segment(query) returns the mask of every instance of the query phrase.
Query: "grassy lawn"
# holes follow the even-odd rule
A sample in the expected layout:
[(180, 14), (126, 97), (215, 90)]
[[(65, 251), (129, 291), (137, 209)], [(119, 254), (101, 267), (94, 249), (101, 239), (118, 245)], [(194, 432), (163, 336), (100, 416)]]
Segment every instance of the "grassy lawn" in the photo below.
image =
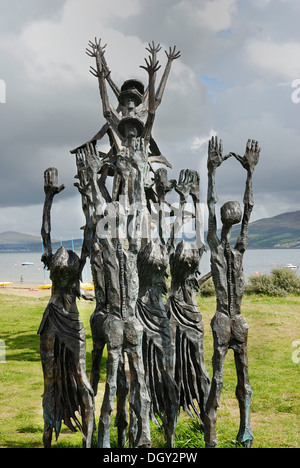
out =
[[(276, 298), (253, 296), (245, 296), (243, 304), (243, 314), (250, 327), (248, 348), (250, 379), (254, 394), (252, 402), (252, 423), (255, 439), (254, 448), (295, 448), (300, 446), (299, 425), (300, 404), (299, 381), (300, 364), (292, 361), (293, 342), (300, 339), (300, 297)], [(39, 353), (39, 338), (37, 331), (47, 300), (0, 295), (0, 340), (4, 340), (6, 347), (6, 363), (0, 363), (0, 448), (21, 448), (42, 447), (42, 436), (43, 428), (42, 407), (43, 379)], [(235, 396), (236, 378), (233, 353), (229, 352), (226, 360), (224, 374), (224, 386), (217, 424), (219, 447), (236, 447), (235, 440), (239, 425), (239, 410)], [(176, 447), (204, 447), (203, 437), (199, 431), (197, 423), (181, 413), (176, 435)], [(205, 357), (208, 370), (211, 376), (212, 371), (211, 360), (213, 347), (210, 322), (215, 310), (215, 298), (199, 298), (206, 332)], [(90, 369), (92, 344), (89, 319), (94, 307), (93, 303), (80, 301), (79, 306), (81, 317), (85, 326), (87, 341), (87, 368)], [(57, 443), (53, 443), (53, 447), (81, 447), (81, 434), (72, 434), (64, 427)], [(163, 434), (151, 425), (152, 441), (153, 447), (164, 447)], [(104, 387), (103, 381), (96, 402), (96, 419), (98, 419)], [(112, 429), (112, 445), (116, 445), (116, 432)]]

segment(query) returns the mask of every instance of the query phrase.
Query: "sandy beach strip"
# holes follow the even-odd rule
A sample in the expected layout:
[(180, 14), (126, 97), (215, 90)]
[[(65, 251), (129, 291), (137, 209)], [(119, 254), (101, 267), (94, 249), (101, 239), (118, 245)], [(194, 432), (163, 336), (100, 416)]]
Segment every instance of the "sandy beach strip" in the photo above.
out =
[(4, 294), (20, 296), (40, 298), (45, 297), (50, 297), (51, 295), (51, 289), (39, 289), (39, 285), (35, 284), (15, 283), (11, 284), (13, 285), (8, 285), (4, 287), (0, 287), (0, 294)]

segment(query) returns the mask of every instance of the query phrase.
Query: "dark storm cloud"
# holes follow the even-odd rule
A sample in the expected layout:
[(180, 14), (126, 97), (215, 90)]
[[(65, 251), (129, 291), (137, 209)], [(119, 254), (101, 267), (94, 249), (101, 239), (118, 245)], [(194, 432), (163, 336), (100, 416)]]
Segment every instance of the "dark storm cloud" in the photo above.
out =
[(53, 0), (49, 1), (33, 0), (0, 0), (0, 35), (7, 34), (12, 34), (20, 32), (24, 27), (27, 24), (33, 21), (44, 19), (51, 19), (56, 20), (60, 18), (61, 12), (65, 2), (64, 0)]
[[(43, 171), (49, 166), (58, 166), (61, 181), (69, 187), (61, 196), (61, 209), (56, 208), (57, 224), (61, 221), (70, 232), (78, 227), (79, 222), (75, 214), (79, 206), (76, 190), (72, 187), (76, 165), (68, 150), (87, 140), (100, 129), (103, 123), (97, 80), (89, 74), (89, 66), (94, 63), (83, 53), (88, 42), (96, 36), (108, 42), (107, 58), (114, 79), (119, 85), (131, 76), (146, 81), (146, 74), (139, 67), (147, 53), (144, 48), (149, 41), (160, 42), (165, 50), (176, 44), (183, 56), (174, 63), (162, 104), (158, 110), (153, 132), (162, 151), (174, 165), (170, 177), (177, 177), (179, 170), (186, 167), (201, 170), (202, 198), (205, 202), (207, 144), (210, 135), (217, 133), (224, 141), (225, 150), (243, 153), (248, 138), (259, 140), (262, 148), (261, 161), (254, 178), (256, 203), (254, 218), (269, 216), (299, 208), (299, 105), (291, 103), (292, 81), (300, 76), (299, 57), (299, 3), (292, 0), (202, 0), (135, 0), (107, 2), (103, 0), (27, 1), (0, 1), (0, 79), (4, 79), (7, 87), (7, 103), (0, 105), (1, 130), (0, 135), (1, 166), (0, 203), (0, 232), (18, 224), (15, 219), (9, 219), (7, 207), (16, 207), (10, 211), (16, 217), (28, 207), (40, 204), (43, 196)], [(229, 161), (217, 183), (221, 198), (234, 197), (236, 188), (242, 198), (244, 174), (235, 161)], [(40, 222), (36, 215), (36, 209), (29, 209), (23, 224), (18, 230), (36, 231)], [(163, 69), (167, 58), (162, 50), (159, 57)]]

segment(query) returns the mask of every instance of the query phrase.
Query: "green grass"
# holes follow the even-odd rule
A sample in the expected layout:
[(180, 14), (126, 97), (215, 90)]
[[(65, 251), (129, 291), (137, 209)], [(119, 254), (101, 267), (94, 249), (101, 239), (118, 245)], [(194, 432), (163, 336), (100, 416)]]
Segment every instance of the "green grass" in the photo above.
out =
[[(270, 297), (246, 296), (243, 302), (243, 314), (250, 326), (248, 351), (250, 379), (254, 393), (251, 409), (252, 424), (255, 438), (254, 448), (299, 447), (299, 417), (300, 411), (299, 376), (300, 364), (292, 362), (293, 342), (300, 339), (299, 315), (300, 309), (300, 297), (274, 298)], [(0, 448), (19, 448), (42, 447), (42, 435), (43, 429), (42, 406), (43, 379), (39, 353), (39, 337), (36, 333), (44, 310), (47, 304), (47, 300), (0, 295), (0, 339), (6, 343), (6, 363), (0, 363)], [(230, 351), (226, 360), (224, 372), (224, 386), (217, 424), (219, 447), (236, 447), (235, 440), (239, 425), (239, 408), (235, 398), (236, 376), (233, 355)], [(176, 432), (176, 447), (185, 448), (204, 447), (203, 437), (199, 429), (197, 421), (191, 420), (182, 412)], [(205, 328), (205, 359), (210, 376), (212, 372), (211, 360), (213, 349), (210, 321), (215, 312), (215, 298), (200, 297), (199, 300)], [(90, 370), (92, 343), (89, 319), (94, 307), (92, 303), (79, 301), (80, 314), (85, 327), (87, 340), (87, 368)], [(81, 447), (81, 434), (72, 434), (64, 425), (58, 442), (53, 442), (53, 447)], [(162, 432), (151, 423), (152, 447), (164, 447), (164, 440)], [(99, 416), (104, 386), (102, 381), (96, 401), (96, 420)], [(112, 446), (116, 446), (116, 430), (112, 427)]]

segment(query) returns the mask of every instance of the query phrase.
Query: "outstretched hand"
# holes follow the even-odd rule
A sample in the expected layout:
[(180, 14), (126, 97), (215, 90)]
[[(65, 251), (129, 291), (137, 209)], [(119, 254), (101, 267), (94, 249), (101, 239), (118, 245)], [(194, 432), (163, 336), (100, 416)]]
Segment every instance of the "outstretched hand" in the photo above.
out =
[(167, 171), (165, 168), (160, 168), (155, 172), (154, 177), (155, 185), (157, 194), (160, 200), (162, 198), (173, 189), (173, 187), (172, 183), (168, 180), (168, 176)]
[(102, 167), (103, 166), (103, 162), (100, 158), (95, 146), (93, 143), (88, 143), (84, 148), (84, 152), (86, 164), (87, 172), (92, 176), (98, 173)]
[(55, 168), (48, 168), (44, 173), (44, 190), (46, 195), (49, 195), (53, 197), (61, 192), (65, 189), (65, 185), (58, 186), (58, 170)]
[[(159, 65), (159, 61), (158, 60), (155, 64), (153, 59), (150, 55), (148, 60), (145, 57), (146, 66), (140, 66), (140, 68), (142, 68), (146, 70), (150, 76), (152, 76), (162, 67)], [(147, 61), (149, 60), (149, 62)]]
[(98, 42), (96, 37), (95, 39), (95, 43), (94, 43), (91, 41), (89, 41), (89, 44), (88, 44), (91, 49), (86, 48), (86, 54), (90, 56), (91, 57), (101, 57), (104, 55), (107, 44), (106, 44), (103, 46), (101, 46), (101, 40), (100, 38)]
[(173, 49), (173, 51), (171, 47), (169, 49), (169, 54), (166, 50), (165, 52), (167, 56), (169, 61), (172, 61), (177, 59), (181, 57), (181, 53), (179, 50), (176, 54), (176, 46), (174, 46)]
[(187, 202), (188, 196), (196, 196), (197, 192), (199, 192), (199, 175), (196, 171), (185, 169), (186, 170), (181, 170), (178, 183), (175, 187), (176, 192), (180, 195), (180, 202)]
[(254, 170), (259, 161), (259, 159), (261, 148), (259, 147), (259, 143), (258, 141), (249, 139), (247, 143), (245, 155), (242, 158), (241, 156), (236, 154), (237, 153), (231, 153), (231, 155), (235, 157), (249, 173), (253, 173)]
[(158, 53), (161, 49), (162, 48), (160, 44), (159, 43), (156, 47), (154, 41), (152, 41), (152, 46), (149, 42), (148, 47), (149, 48), (146, 48), (147, 51), (152, 54), (153, 57), (154, 55), (154, 54)]
[(86, 48), (86, 54), (92, 57), (96, 58), (97, 66), (97, 71), (94, 67), (90, 67), (90, 73), (99, 78), (99, 77), (104, 76), (105, 78), (109, 76), (110, 72), (107, 67), (106, 62), (104, 58), (105, 50), (105, 49), (107, 45), (106, 43), (103, 47), (101, 44), (101, 39), (97, 40), (97, 38), (95, 38), (95, 42), (89, 41), (89, 45), (90, 49)]
[(227, 155), (223, 156), (223, 143), (221, 139), (219, 143), (218, 141), (218, 137), (217, 136), (215, 137), (211, 137), (213, 138), (209, 141), (208, 156), (208, 161), (207, 165), (209, 170), (214, 170), (221, 165), (224, 161), (228, 159), (232, 154)]
[(78, 181), (80, 182), (74, 183), (74, 186), (78, 188), (79, 192), (83, 195), (87, 196), (88, 195), (90, 190), (89, 185), (89, 177), (87, 172), (85, 155), (83, 149), (78, 149), (76, 155), (76, 163), (78, 172), (75, 178), (80, 180)]

